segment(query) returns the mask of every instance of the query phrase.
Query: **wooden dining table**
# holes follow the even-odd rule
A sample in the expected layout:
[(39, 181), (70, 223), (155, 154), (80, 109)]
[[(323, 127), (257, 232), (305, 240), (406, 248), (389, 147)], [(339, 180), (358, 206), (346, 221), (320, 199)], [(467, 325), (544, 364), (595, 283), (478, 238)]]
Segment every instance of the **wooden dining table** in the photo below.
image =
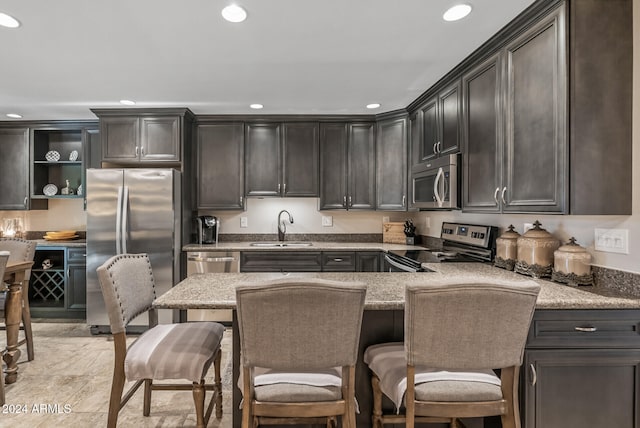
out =
[(6, 350), (2, 358), (7, 366), (6, 371), (5, 383), (10, 384), (16, 382), (18, 374), (17, 362), (21, 354), (18, 348), (20, 323), (22, 318), (22, 307), (23, 303), (22, 292), (22, 284), (26, 276), (27, 272), (33, 265), (33, 261), (19, 261), (15, 262), (8, 262), (6, 266), (3, 281), (8, 284), (8, 288), (5, 301), (4, 314), (7, 341)]

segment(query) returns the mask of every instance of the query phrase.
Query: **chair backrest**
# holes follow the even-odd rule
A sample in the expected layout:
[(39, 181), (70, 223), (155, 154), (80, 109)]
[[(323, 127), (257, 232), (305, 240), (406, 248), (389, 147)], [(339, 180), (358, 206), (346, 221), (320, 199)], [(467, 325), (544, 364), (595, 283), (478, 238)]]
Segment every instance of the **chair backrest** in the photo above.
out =
[(240, 286), (236, 288), (237, 310), (242, 364), (246, 367), (259, 367), (300, 371), (341, 366), (354, 365), (356, 361), (366, 290), (366, 284), (352, 282), (348, 283), (307, 278), (294, 277), (254, 285)]
[[(36, 248), (36, 242), (34, 241), (25, 240), (18, 238), (0, 238), (0, 251), (10, 251), (9, 262), (29, 261), (33, 262)], [(31, 267), (25, 274), (25, 280), (30, 280)]]
[(153, 301), (156, 297), (154, 280), (150, 262), (147, 254), (121, 254), (110, 258), (104, 264), (97, 268), (97, 274), (104, 298), (110, 322), (112, 334), (123, 332), (126, 326), (132, 319), (150, 309)]
[(494, 280), (455, 278), (433, 280), (424, 285), (408, 286), (406, 290), (405, 317), (405, 344), (408, 364), (439, 369), (475, 370), (504, 368), (521, 364), (526, 340), (540, 286), (531, 280), (512, 282)]
[[(7, 251), (0, 251), (0, 284), (4, 275), (6, 265), (11, 254)], [(4, 307), (2, 307), (1, 309), (0, 307), (0, 312), (4, 311)]]

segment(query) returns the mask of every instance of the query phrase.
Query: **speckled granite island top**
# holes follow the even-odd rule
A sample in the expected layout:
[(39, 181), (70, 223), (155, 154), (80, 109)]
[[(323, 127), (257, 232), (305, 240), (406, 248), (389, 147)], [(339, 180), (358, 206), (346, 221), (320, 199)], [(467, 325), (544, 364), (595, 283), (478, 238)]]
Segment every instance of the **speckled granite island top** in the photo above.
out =
[[(530, 278), (490, 266), (476, 263), (447, 263), (426, 265), (435, 272), (429, 273), (366, 273), (354, 272), (288, 273), (288, 277), (303, 277), (322, 278), (341, 281), (361, 281), (368, 285), (365, 308), (371, 310), (393, 310), (402, 309), (404, 305), (404, 285), (428, 283), (430, 278), (435, 278), (442, 275), (457, 276), (464, 279), (489, 280), (498, 278), (512, 281), (516, 283), (530, 280)], [(282, 273), (213, 273), (195, 275), (185, 279), (155, 301), (154, 305), (159, 308), (192, 309), (235, 309), (235, 287), (240, 284), (250, 284), (282, 277)], [(628, 297), (592, 287), (575, 288), (543, 280), (536, 280), (542, 286), (537, 303), (537, 309), (640, 309), (640, 299)]]

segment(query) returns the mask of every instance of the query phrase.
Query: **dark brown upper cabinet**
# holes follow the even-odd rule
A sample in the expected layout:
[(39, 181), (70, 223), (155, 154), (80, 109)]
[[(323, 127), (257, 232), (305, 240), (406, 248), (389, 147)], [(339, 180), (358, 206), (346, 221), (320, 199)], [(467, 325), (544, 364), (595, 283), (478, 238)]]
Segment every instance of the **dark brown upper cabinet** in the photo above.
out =
[(405, 116), (377, 121), (376, 163), (376, 206), (377, 210), (396, 211), (406, 211), (407, 205), (407, 118)]
[(29, 209), (29, 160), (29, 127), (4, 127), (0, 129), (0, 152), (3, 154), (0, 157), (0, 210), (25, 210)]
[(196, 137), (197, 141), (196, 156), (197, 171), (196, 180), (197, 185), (196, 193), (197, 209), (208, 210), (244, 210), (244, 125), (240, 122), (226, 122), (224, 123), (199, 123), (196, 128)]
[(421, 114), (421, 137), (418, 154), (420, 160), (419, 163), (444, 155), (458, 152), (460, 147), (460, 133), (461, 113), (460, 108), (461, 104), (460, 99), (461, 95), (459, 78), (446, 87), (435, 96), (430, 99), (420, 108)]
[(175, 164), (184, 161), (185, 144), (190, 144), (188, 136), (191, 131), (193, 116), (189, 109), (93, 109), (92, 111), (100, 118), (100, 132), (102, 144), (102, 161), (106, 163), (121, 165), (141, 163), (158, 163)]
[(246, 196), (316, 197), (318, 193), (318, 123), (247, 123), (245, 127), (246, 149)]
[(320, 128), (320, 210), (337, 209), (356, 209), (371, 210), (375, 209), (375, 124), (371, 122), (363, 123), (321, 123)]

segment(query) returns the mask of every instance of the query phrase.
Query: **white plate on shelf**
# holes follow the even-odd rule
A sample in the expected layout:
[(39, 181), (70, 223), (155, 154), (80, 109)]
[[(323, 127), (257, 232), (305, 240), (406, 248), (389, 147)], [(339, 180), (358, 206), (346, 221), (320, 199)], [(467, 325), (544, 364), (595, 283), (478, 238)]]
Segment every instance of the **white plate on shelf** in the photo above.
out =
[(46, 184), (48, 185), (44, 186), (43, 191), (44, 195), (49, 196), (53, 196), (57, 194), (58, 189), (56, 185), (52, 184)]
[(47, 152), (45, 156), (45, 159), (50, 162), (53, 162), (61, 160), (60, 159), (60, 153), (54, 150), (50, 150), (52, 151)]
[(69, 160), (70, 161), (76, 161), (78, 158), (78, 151), (74, 150), (70, 153)]

